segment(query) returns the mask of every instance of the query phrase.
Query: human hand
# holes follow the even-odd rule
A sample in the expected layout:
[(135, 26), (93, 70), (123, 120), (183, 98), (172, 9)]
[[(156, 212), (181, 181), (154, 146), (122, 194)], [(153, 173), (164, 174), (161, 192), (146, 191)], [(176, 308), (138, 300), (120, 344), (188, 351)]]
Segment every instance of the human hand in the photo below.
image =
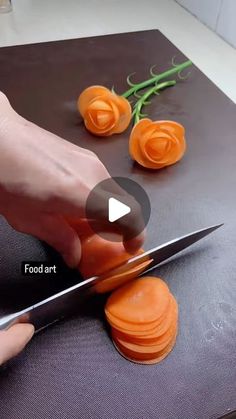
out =
[(0, 331), (0, 366), (7, 361), (20, 353), (31, 339), (34, 333), (34, 326), (30, 324), (25, 324), (21, 323), (23, 324), (18, 324), (14, 325), (6, 331)]
[[(12, 227), (21, 232), (30, 234), (46, 242), (57, 250), (62, 256), (67, 264), (72, 267), (77, 267), (81, 254), (80, 240), (77, 233), (67, 220), (71, 217), (86, 218), (85, 209), (86, 201), (90, 191), (101, 181), (110, 177), (109, 173), (95, 154), (88, 150), (79, 147), (47, 131), (24, 119), (13, 110), (5, 95), (0, 94), (0, 212)], [(133, 253), (142, 245), (144, 238), (144, 233), (138, 234), (131, 240), (126, 239), (123, 228), (123, 239), (126, 250)], [(140, 224), (141, 210), (134, 212), (134, 218), (129, 228), (135, 231)], [(94, 211), (94, 218), (102, 221), (105, 229), (107, 221), (99, 206)], [(123, 192), (118, 188), (116, 195), (120, 198)], [(112, 227), (107, 225), (109, 232)]]

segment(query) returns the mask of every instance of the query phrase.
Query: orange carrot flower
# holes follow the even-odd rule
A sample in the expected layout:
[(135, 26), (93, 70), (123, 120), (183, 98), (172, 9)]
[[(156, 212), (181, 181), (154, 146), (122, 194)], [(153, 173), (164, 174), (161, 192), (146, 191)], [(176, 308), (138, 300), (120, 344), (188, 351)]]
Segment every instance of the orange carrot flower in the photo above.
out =
[(131, 106), (127, 99), (112, 92), (108, 89), (102, 86), (92, 86), (85, 89), (78, 98), (77, 106), (80, 113), (84, 120), (86, 128), (92, 133), (99, 136), (109, 136), (113, 134), (123, 132), (128, 126), (131, 120), (132, 114)]
[(139, 121), (133, 128), (130, 136), (129, 145), (130, 156), (141, 165), (147, 168), (154, 169), (159, 169), (177, 162), (182, 158), (186, 150), (185, 133), (184, 127), (179, 123), (172, 121), (152, 121), (146, 118)]

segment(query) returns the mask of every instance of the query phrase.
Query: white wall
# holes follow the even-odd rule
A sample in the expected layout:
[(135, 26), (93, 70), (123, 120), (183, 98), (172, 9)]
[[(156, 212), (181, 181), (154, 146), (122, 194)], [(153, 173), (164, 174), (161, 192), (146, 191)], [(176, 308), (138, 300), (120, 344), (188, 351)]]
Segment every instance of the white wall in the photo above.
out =
[(217, 33), (228, 42), (236, 48), (236, 0), (176, 0), (178, 3), (188, 10), (195, 16), (213, 30)]

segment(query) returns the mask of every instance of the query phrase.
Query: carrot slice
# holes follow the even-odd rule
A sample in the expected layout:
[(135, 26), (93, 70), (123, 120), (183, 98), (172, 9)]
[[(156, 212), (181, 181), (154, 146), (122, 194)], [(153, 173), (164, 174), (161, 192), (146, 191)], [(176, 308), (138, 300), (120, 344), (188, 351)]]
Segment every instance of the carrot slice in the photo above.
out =
[(105, 312), (107, 319), (111, 326), (121, 333), (128, 334), (133, 337), (138, 337), (136, 338), (143, 337), (156, 337), (158, 333), (160, 327), (165, 320), (171, 308), (172, 301), (171, 300), (171, 295), (169, 292), (169, 302), (165, 310), (161, 316), (156, 320), (151, 322), (141, 323), (127, 321), (121, 320), (113, 315), (107, 311), (105, 306)]
[(98, 293), (105, 293), (115, 289), (116, 288), (124, 284), (134, 278), (138, 276), (147, 268), (151, 261), (152, 260), (148, 260), (129, 270), (125, 272), (120, 273), (104, 280), (103, 281), (96, 284), (95, 289)]
[[(82, 242), (82, 256), (78, 267), (82, 275), (87, 278), (93, 275), (99, 275), (111, 269), (128, 260), (132, 256), (127, 252), (125, 250), (122, 242), (111, 242), (107, 240), (96, 234), (94, 234), (86, 238)], [(143, 253), (142, 248), (136, 253), (139, 254)]]
[(105, 312), (106, 314), (107, 319), (111, 326), (122, 333), (128, 334), (131, 336), (150, 336), (150, 335), (155, 333), (166, 317), (168, 310), (166, 309), (162, 316), (161, 316), (156, 320), (151, 322), (143, 323), (136, 323), (128, 321), (121, 320), (111, 314), (112, 313)]
[(109, 322), (110, 319), (114, 326), (115, 325), (117, 324), (117, 330), (120, 328), (128, 332), (126, 333), (132, 332), (138, 329), (140, 332), (140, 327), (146, 331), (146, 333), (154, 333), (162, 324), (164, 320), (171, 320), (171, 315), (173, 315), (174, 303), (174, 298), (170, 292), (169, 294), (169, 302), (165, 310), (159, 318), (155, 320), (150, 322), (142, 323), (127, 321), (122, 320), (116, 316), (115, 316), (108, 311), (106, 307), (105, 308), (105, 313)]
[(113, 339), (115, 339), (118, 343), (120, 340), (121, 344), (124, 342), (136, 345), (142, 350), (142, 347), (155, 347), (157, 351), (158, 350), (164, 348), (168, 343), (173, 335), (174, 331), (176, 328), (176, 324), (173, 323), (167, 332), (162, 335), (162, 336), (158, 337), (155, 341), (151, 342), (141, 341), (143, 340), (131, 339), (130, 335), (125, 335), (121, 338), (119, 334), (118, 335), (114, 328), (111, 333)]
[(164, 359), (170, 353), (174, 346), (176, 341), (177, 331), (176, 334), (168, 345), (161, 351), (156, 355), (155, 356), (151, 356), (148, 354), (138, 354), (132, 351), (127, 350), (127, 349), (120, 346), (119, 345), (116, 341), (113, 341), (113, 343), (118, 352), (125, 358), (130, 361), (135, 363), (142, 364), (153, 364), (158, 363)]
[(159, 319), (168, 306), (170, 299), (170, 295), (168, 287), (160, 278), (148, 277), (140, 278), (125, 285), (114, 292), (108, 299), (106, 306), (106, 312), (123, 321), (123, 322), (145, 324)]
[(85, 89), (80, 95), (77, 102), (77, 107), (82, 117), (84, 117), (85, 112), (87, 109), (89, 103), (95, 98), (107, 93), (110, 93), (110, 90), (103, 86), (95, 85), (93, 86), (91, 86)]
[(120, 263), (125, 262), (130, 256), (124, 249), (122, 242), (116, 242), (112, 243), (95, 234), (85, 239), (82, 243), (82, 255), (79, 266), (79, 269), (83, 276), (88, 277), (95, 275), (99, 275), (112, 268)]
[(108, 299), (105, 309), (105, 313), (108, 321), (111, 326), (111, 334), (114, 345), (119, 352), (128, 360), (139, 363), (150, 364), (159, 362), (167, 356), (174, 346), (177, 334), (178, 324), (178, 306), (174, 297), (170, 292), (168, 286), (159, 278), (147, 277), (145, 278), (139, 278), (123, 286), (114, 292)]
[(173, 335), (174, 331), (176, 328), (177, 323), (177, 319), (176, 319), (174, 320), (173, 320), (168, 329), (162, 335), (158, 335), (155, 339), (151, 339), (135, 338), (131, 336), (128, 334), (122, 334), (116, 330), (117, 329), (112, 328), (111, 333), (113, 337), (118, 340), (133, 344), (135, 344), (141, 347), (146, 347), (159, 346), (169, 342), (169, 341)]
[(141, 334), (139, 336), (131, 334), (130, 331), (125, 331), (121, 332), (114, 327), (112, 327), (112, 333), (114, 333), (117, 338), (124, 339), (128, 341), (142, 345), (147, 345), (158, 344), (164, 340), (169, 334), (172, 327), (177, 323), (178, 317), (178, 306), (173, 296), (172, 297), (171, 306), (167, 314), (165, 313), (166, 319), (165, 317), (157, 327), (154, 332), (148, 332), (147, 330), (145, 335)]
[(142, 344), (144, 345), (142, 345), (122, 339), (118, 338), (115, 334), (116, 333), (112, 333), (113, 338), (119, 346), (127, 349), (132, 351), (136, 353), (157, 355), (157, 354), (168, 346), (173, 337), (176, 333), (177, 329), (177, 324), (173, 324), (170, 329), (168, 334), (164, 340), (163, 341), (156, 344), (148, 345)]
[(162, 339), (167, 336), (170, 331), (171, 327), (178, 322), (178, 305), (176, 301), (172, 295), (173, 302), (172, 300), (172, 307), (170, 311), (166, 317), (160, 324), (154, 332), (146, 335), (142, 335), (137, 338), (136, 339), (133, 335), (132, 338), (134, 342), (139, 343), (143, 342), (144, 344), (148, 344), (157, 343)]
[(126, 130), (130, 123), (132, 116), (132, 109), (130, 104), (128, 100), (121, 96), (115, 95), (113, 95), (113, 102), (117, 107), (119, 111), (119, 115), (118, 124), (112, 129), (112, 133), (121, 133)]

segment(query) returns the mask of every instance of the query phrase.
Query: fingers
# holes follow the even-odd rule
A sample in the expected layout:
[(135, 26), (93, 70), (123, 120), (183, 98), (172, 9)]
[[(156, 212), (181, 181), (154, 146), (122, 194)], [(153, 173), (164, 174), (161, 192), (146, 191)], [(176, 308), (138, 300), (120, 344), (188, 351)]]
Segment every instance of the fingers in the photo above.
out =
[(140, 234), (133, 238), (126, 241), (124, 239), (124, 246), (127, 252), (131, 254), (135, 254), (142, 246), (145, 240), (146, 234), (146, 230), (143, 230)]
[[(113, 180), (109, 178), (108, 182), (103, 182), (99, 183), (94, 190), (90, 193), (81, 187), (78, 193), (74, 190), (73, 192), (68, 189), (64, 196), (64, 206), (63, 211), (68, 215), (68, 219), (76, 215), (79, 218), (86, 218), (90, 220), (94, 220), (96, 225), (95, 232), (100, 231), (119, 233), (123, 238), (124, 245), (127, 251), (134, 253), (142, 246), (145, 236), (145, 225), (141, 207), (137, 200)], [(125, 204), (131, 208), (131, 212), (126, 217), (122, 217), (113, 223), (109, 222), (108, 215), (108, 204), (110, 196)], [(68, 196), (76, 197), (76, 194), (80, 200), (83, 195), (83, 207), (78, 201), (76, 205), (76, 198), (74, 198), (73, 205)]]
[(81, 256), (81, 245), (80, 240), (77, 234), (74, 229), (70, 226), (62, 216), (52, 215), (45, 214), (41, 216), (37, 223), (33, 224), (29, 232), (41, 240), (45, 241), (47, 243), (60, 253), (63, 258), (65, 262), (69, 267), (74, 268), (78, 266)]
[(12, 227), (21, 232), (32, 235), (41, 240), (44, 241), (60, 253), (67, 265), (72, 268), (77, 267), (81, 257), (81, 244), (78, 235), (72, 226), (66, 221), (64, 217), (56, 214), (28, 212), (24, 211), (22, 214), (20, 211), (13, 217), (7, 218)]
[[(95, 231), (99, 232), (115, 232), (122, 236), (125, 248), (131, 253), (135, 253), (143, 244), (145, 236), (145, 229), (144, 216), (140, 205), (135, 198), (114, 182), (108, 182), (104, 190), (103, 183), (97, 187), (88, 198), (86, 208), (86, 215), (91, 220), (96, 220), (94, 224), (95, 228)], [(108, 218), (109, 209), (109, 200), (111, 197), (128, 206), (132, 210), (124, 217), (119, 218), (114, 222), (110, 222)]]
[(9, 329), (5, 331), (0, 331), (0, 365), (1, 365), (13, 357), (14, 357), (20, 353), (31, 339), (34, 333), (34, 326), (30, 324), (16, 324)]
[(41, 209), (46, 212), (50, 206), (50, 211), (66, 216), (84, 218), (86, 217), (86, 203), (91, 191), (101, 182), (111, 178), (105, 167), (100, 161), (95, 154), (86, 150), (86, 154), (79, 152), (79, 153), (76, 165), (71, 176), (64, 176), (59, 180), (54, 188), (52, 196), (49, 203), (46, 199), (44, 203), (41, 203)]

